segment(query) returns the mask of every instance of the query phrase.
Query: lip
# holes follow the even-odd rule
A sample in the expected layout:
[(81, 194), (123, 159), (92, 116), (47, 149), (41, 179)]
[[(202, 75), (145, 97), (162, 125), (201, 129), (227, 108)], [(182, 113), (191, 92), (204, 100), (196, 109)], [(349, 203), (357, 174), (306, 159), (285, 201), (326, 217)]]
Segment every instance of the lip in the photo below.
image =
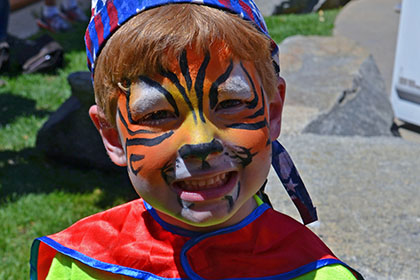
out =
[(180, 186), (182, 181), (175, 182), (171, 185), (180, 198), (185, 201), (196, 202), (205, 201), (219, 198), (223, 197), (227, 194), (230, 193), (237, 184), (238, 178), (238, 171), (229, 171), (210, 176), (202, 177), (197, 177), (197, 180), (204, 180), (207, 178), (215, 177), (222, 174), (226, 174), (227, 181), (221, 185), (213, 187), (204, 186), (200, 187), (197, 187), (193, 190), (188, 190)]

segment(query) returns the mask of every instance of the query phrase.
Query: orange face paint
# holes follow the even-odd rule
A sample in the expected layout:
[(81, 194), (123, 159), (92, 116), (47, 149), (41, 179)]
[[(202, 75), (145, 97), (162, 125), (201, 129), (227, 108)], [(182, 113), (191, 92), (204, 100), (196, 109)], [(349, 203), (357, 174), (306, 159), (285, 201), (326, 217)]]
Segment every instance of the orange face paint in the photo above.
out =
[(256, 205), (252, 197), (264, 183), (270, 167), (270, 151), (268, 111), (267, 100), (255, 67), (252, 63), (232, 58), (229, 51), (215, 44), (208, 54), (198, 54), (191, 50), (185, 51), (178, 61), (174, 62), (170, 69), (153, 76), (141, 76), (131, 83), (129, 91), (118, 98), (117, 122), (118, 130), (127, 156), (129, 176), (136, 190), (147, 202), (153, 206), (164, 220), (185, 228), (206, 230), (223, 227), (238, 222), (251, 212)]

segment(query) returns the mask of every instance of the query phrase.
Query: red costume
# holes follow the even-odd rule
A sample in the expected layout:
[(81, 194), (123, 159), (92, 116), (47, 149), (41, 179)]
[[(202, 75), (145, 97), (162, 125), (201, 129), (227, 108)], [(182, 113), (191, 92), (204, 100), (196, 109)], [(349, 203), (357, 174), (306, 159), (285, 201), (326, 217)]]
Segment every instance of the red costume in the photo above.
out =
[(260, 205), (245, 219), (238, 224), (209, 233), (200, 233), (186, 230), (166, 223), (160, 219), (153, 208), (143, 201), (139, 199), (83, 219), (62, 232), (35, 240), (32, 250), (31, 263), (31, 276), (36, 279), (44, 279), (48, 273), (53, 257), (59, 252), (96, 269), (141, 279), (195, 279), (250, 278), (275, 277), (275, 279), (291, 279), (330, 264), (342, 264), (319, 238), (304, 226), (287, 216), (277, 212), (265, 204)]

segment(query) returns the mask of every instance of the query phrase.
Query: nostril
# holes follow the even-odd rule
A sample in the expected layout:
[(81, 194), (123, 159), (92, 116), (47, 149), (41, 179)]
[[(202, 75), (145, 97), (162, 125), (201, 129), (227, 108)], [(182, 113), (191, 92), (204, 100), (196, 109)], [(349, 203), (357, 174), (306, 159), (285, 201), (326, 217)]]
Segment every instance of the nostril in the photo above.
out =
[(179, 155), (184, 159), (192, 157), (199, 158), (203, 160), (207, 158), (210, 154), (214, 154), (219, 153), (223, 151), (223, 147), (221, 143), (215, 139), (212, 140), (212, 141), (208, 143), (192, 144), (187, 144), (183, 146), (179, 149)]

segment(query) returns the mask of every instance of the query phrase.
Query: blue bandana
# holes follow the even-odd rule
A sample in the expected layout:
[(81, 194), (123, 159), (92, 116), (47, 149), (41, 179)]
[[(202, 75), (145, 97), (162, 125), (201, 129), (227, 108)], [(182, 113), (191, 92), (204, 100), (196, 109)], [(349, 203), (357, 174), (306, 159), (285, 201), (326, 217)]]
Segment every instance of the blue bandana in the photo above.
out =
[(107, 39), (123, 24), (129, 19), (145, 10), (151, 9), (162, 5), (182, 3), (191, 3), (204, 5), (227, 11), (239, 15), (244, 19), (252, 22), (256, 28), (270, 38), (272, 42), (271, 46), (273, 61), (275, 63), (274, 67), (278, 70), (278, 49), (277, 45), (271, 38), (268, 33), (264, 20), (259, 10), (253, 0), (92, 0), (92, 16), (85, 34), (85, 39), (89, 69), (93, 74), (96, 60)]

